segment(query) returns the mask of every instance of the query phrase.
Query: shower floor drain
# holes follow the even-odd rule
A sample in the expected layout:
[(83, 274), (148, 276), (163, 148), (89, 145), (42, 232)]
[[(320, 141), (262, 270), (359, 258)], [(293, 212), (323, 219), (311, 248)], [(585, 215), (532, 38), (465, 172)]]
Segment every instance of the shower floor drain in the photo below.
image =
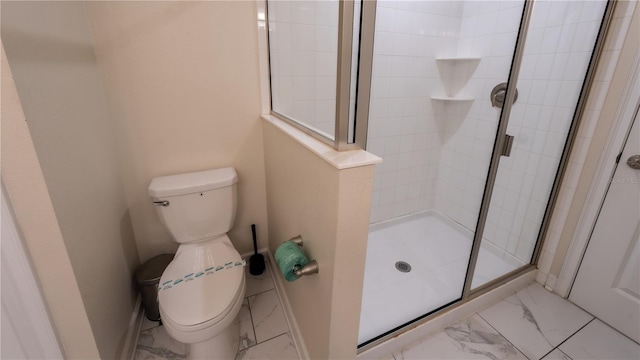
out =
[(398, 271), (406, 273), (411, 271), (411, 267), (407, 262), (401, 261), (399, 261), (395, 263), (395, 266)]

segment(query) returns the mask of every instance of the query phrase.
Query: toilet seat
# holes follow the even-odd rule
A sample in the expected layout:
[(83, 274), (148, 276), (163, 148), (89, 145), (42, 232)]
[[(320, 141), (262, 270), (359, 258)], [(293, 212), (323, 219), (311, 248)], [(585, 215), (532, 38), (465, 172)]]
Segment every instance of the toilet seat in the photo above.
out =
[(187, 332), (197, 331), (214, 325), (225, 318), (244, 294), (244, 263), (226, 235), (206, 242), (181, 245), (174, 259), (163, 273), (159, 284), (158, 299), (164, 321), (176, 330)]

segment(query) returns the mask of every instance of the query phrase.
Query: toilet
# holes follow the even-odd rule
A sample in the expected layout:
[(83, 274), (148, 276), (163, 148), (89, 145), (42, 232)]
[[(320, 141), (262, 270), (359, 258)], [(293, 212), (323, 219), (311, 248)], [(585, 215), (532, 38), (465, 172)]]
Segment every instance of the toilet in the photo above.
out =
[(167, 176), (157, 177), (151, 181), (148, 190), (162, 223), (176, 242), (180, 244), (174, 258), (165, 270), (158, 286), (158, 300), (161, 319), (168, 334), (178, 341), (189, 344), (187, 359), (234, 359), (239, 345), (239, 325), (237, 317), (244, 299), (245, 287), (244, 262), (226, 234), (234, 223), (237, 202), (236, 193), (237, 174), (234, 168), (225, 168)]

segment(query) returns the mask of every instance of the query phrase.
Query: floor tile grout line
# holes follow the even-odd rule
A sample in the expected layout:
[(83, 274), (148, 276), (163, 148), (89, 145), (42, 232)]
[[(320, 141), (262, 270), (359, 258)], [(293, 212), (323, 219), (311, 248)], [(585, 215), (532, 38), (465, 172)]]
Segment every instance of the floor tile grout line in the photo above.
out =
[[(248, 296), (246, 299), (247, 301), (247, 305), (249, 312), (252, 327), (252, 331), (254, 336), (255, 344), (254, 346), (258, 344), (257, 338), (255, 330), (255, 326), (253, 318), (253, 316), (250, 303), (249, 300)], [(250, 348), (252, 346), (248, 346), (246, 349)]]
[(285, 332), (267, 339), (261, 342), (256, 342), (256, 344), (248, 347), (245, 349), (243, 349), (243, 351), (252, 348), (270, 341), (281, 336), (286, 334), (290, 334), (290, 331), (285, 331)]
[(273, 288), (265, 290), (255, 293), (251, 295), (246, 296), (246, 298), (252, 297), (269, 291), (274, 290), (275, 290), (275, 287), (273, 287)]
[[(555, 348), (547, 354), (544, 355), (547, 356), (547, 355), (555, 350), (559, 351), (560, 352), (567, 358), (570, 360), (573, 360), (573, 358), (572, 358), (567, 354), (557, 347)], [(543, 356), (542, 360), (544, 358)]]
[(598, 320), (612, 329), (619, 334), (630, 340), (635, 343), (640, 345), (640, 343), (636, 342), (636, 341), (620, 331), (606, 322), (600, 318), (599, 318), (590, 312), (585, 309), (574, 303), (568, 298), (565, 299), (570, 302), (591, 316)]
[(558, 350), (562, 351), (562, 350), (558, 348), (562, 345), (578, 333), (588, 325), (593, 322), (596, 318), (594, 317), (584, 325), (570, 335), (556, 346), (554, 349), (558, 349)]
[(249, 297), (253, 297), (270, 291), (274, 291), (278, 299), (278, 303), (282, 309), (282, 307), (278, 294), (275, 288), (275, 284), (274, 283), (274, 288), (269, 289), (253, 295), (249, 296), (246, 297), (251, 317), (252, 325), (254, 333), (254, 337), (256, 341), (256, 344), (252, 346), (245, 348), (247, 349), (269, 341), (275, 338), (291, 332), (291, 330), (287, 323), (287, 327), (285, 332), (279, 334), (267, 339), (263, 341), (258, 342), (257, 335), (255, 331), (255, 327), (253, 317), (253, 313), (251, 309), (250, 300), (249, 302)]
[(547, 356), (552, 352), (558, 348), (556, 347), (553, 348), (542, 356), (541, 355), (540, 359), (544, 359)]
[[(514, 344), (503, 334), (497, 329), (486, 319), (479, 313), (474, 313), (477, 315), (483, 320), (493, 329), (518, 351), (527, 359), (532, 360), (532, 359), (527, 356), (521, 349)], [(537, 360), (539, 359), (534, 359)]]

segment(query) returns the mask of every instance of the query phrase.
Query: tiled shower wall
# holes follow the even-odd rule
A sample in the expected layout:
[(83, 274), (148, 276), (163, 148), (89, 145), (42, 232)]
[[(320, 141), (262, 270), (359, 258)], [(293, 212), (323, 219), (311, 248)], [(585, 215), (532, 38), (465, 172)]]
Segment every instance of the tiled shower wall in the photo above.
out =
[[(384, 158), (384, 163), (377, 167), (371, 221), (376, 222), (422, 210), (434, 209), (471, 230), (475, 228), (500, 111), (490, 106), (489, 93), (496, 84), (507, 81), (522, 9), (522, 1), (457, 2), (379, 2), (376, 26), (376, 37), (368, 150)], [(515, 139), (511, 157), (502, 159), (484, 237), (496, 254), (515, 264), (529, 261), (593, 45), (602, 16), (604, 2), (538, 1), (534, 10), (518, 85), (519, 97), (513, 109), (508, 131)], [(480, 57), (476, 65), (469, 65), (472, 75), (458, 95), (473, 97), (474, 102), (444, 102), (430, 99), (431, 95), (444, 94), (437, 57)]]
[(449, 56), (456, 52), (463, 4), (457, 1), (379, 1), (377, 6), (372, 83), (367, 150), (384, 158), (384, 162), (376, 167), (371, 215), (371, 221), (375, 222), (415, 212), (433, 208), (436, 194), (436, 179), (441, 147), (441, 127), (446, 124), (435, 118), (430, 96), (444, 92), (435, 58), (441, 56)]
[(321, 131), (333, 136), (335, 123), (335, 109), (338, 19), (338, 1), (269, 1), (268, 5), (271, 78), (273, 110), (294, 119), (299, 120)]
[[(447, 123), (443, 136), (446, 140), (443, 144), (438, 170), (438, 177), (435, 210), (458, 222), (471, 231), (475, 229), (493, 148), (500, 110), (491, 106), (489, 95), (495, 85), (507, 81), (522, 11), (523, 3), (518, 1), (486, 2), (464, 2), (457, 55), (462, 56), (472, 56), (480, 58), (476, 68), (463, 90), (465, 94), (476, 98), (470, 106), (463, 103), (450, 103), (445, 105), (446, 115), (441, 121)], [(458, 116), (452, 116), (457, 110)]]
[[(433, 209), (474, 230), (492, 149), (499, 112), (490, 106), (488, 95), (492, 87), (507, 78), (522, 7), (522, 2), (506, 1), (500, 2), (426, 1), (422, 2), (389, 1), (378, 3), (369, 130), (368, 150), (384, 158), (384, 164), (377, 166), (371, 221), (378, 222), (422, 210)], [(446, 77), (446, 62), (436, 60), (454, 57), (481, 57), (480, 61), (471, 60), (465, 68), (467, 79), (456, 79), (464, 85), (460, 91), (449, 92), (451, 85), (442, 82)], [(434, 96), (444, 95), (475, 98), (475, 101), (452, 102), (430, 99)]]
[(485, 230), (484, 237), (505, 260), (526, 263), (530, 261), (570, 126), (604, 11), (605, 1), (568, 2), (564, 1), (542, 1), (535, 4), (518, 82), (519, 97), (512, 110), (507, 133), (515, 137), (511, 156), (502, 158)]

